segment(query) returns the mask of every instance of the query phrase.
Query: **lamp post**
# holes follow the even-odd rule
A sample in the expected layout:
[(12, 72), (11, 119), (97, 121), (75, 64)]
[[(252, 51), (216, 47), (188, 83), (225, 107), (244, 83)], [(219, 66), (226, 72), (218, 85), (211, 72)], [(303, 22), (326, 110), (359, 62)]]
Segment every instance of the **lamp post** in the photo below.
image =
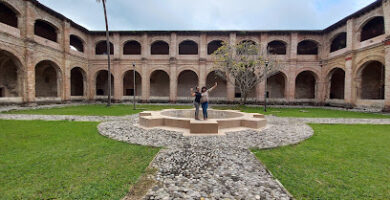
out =
[(265, 62), (264, 74), (265, 80), (265, 84), (264, 99), (264, 112), (267, 112), (267, 70), (269, 63), (269, 62), (267, 59)]
[(136, 76), (135, 65), (136, 67), (135, 63), (131, 64), (133, 65), (133, 110), (136, 110), (136, 102), (135, 104), (136, 96)]

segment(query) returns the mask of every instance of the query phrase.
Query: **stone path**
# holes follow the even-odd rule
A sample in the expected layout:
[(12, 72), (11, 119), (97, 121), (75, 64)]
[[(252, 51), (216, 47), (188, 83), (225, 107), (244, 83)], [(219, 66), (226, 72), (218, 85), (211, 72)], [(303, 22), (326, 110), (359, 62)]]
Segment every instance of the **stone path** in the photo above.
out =
[(185, 136), (178, 132), (156, 129), (146, 130), (133, 125), (138, 121), (137, 116), (133, 116), (127, 121), (112, 121), (101, 123), (98, 127), (100, 133), (113, 139), (135, 144), (165, 147), (157, 156), (151, 165), (159, 170), (154, 178), (157, 182), (143, 199), (199, 199), (203, 197), (207, 199), (291, 199), (291, 197), (281, 184), (276, 180), (271, 175), (249, 150), (249, 148), (269, 148), (298, 143), (313, 135), (313, 130), (308, 126), (297, 121), (291, 121), (281, 122), (271, 119), (267, 128), (259, 132), (251, 130), (232, 132), (228, 133), (224, 136)]
[(267, 117), (268, 123), (267, 127), (261, 131), (247, 130), (227, 133), (223, 136), (184, 136), (178, 132), (156, 129), (145, 130), (136, 126), (138, 115), (117, 117), (113, 116), (80, 116), (46, 115), (0, 114), (0, 119), (27, 120), (59, 120), (82, 121), (104, 121), (97, 126), (101, 134), (113, 139), (135, 144), (163, 147), (151, 165), (159, 170), (153, 178), (158, 182), (148, 192), (144, 199), (198, 199), (202, 197), (206, 199), (291, 199), (292, 197), (280, 183), (276, 180), (272, 176), (250, 151), (249, 148), (257, 148), (262, 149), (294, 144), (298, 143), (312, 136), (314, 131), (305, 123), (340, 124), (390, 124), (390, 119), (359, 119), (289, 118)]

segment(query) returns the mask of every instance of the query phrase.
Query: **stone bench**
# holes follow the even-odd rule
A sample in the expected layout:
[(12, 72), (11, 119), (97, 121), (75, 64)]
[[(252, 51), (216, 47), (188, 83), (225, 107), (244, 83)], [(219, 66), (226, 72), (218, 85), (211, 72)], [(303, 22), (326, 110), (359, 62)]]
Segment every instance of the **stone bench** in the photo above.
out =
[(192, 119), (191, 121), (190, 119), (190, 133), (195, 134), (218, 134), (218, 123), (216, 120), (212, 119), (206, 120), (207, 121), (196, 120)]

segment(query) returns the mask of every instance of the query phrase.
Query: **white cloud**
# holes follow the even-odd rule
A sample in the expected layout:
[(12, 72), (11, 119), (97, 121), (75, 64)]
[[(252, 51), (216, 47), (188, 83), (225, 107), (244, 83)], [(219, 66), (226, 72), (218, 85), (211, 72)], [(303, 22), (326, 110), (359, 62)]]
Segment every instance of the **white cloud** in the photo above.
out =
[[(374, 0), (257, 0), (144, 0), (140, 1), (130, 0), (107, 0), (110, 28), (114, 30), (229, 30), (233, 29), (250, 30), (291, 29), (322, 29), (349, 15), (372, 2)], [(40, 0), (40, 2), (61, 13), (89, 29), (94, 30), (104, 30), (104, 20), (101, 5), (94, 0)]]

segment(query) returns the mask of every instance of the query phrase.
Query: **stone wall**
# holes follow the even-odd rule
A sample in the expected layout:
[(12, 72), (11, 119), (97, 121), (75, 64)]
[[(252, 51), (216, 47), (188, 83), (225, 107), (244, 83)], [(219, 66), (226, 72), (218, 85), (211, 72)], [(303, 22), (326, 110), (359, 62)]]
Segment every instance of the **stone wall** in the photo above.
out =
[[(390, 35), (390, 1), (378, 1), (325, 30), (313, 31), (194, 31), (146, 31), (112, 32), (110, 40), (113, 45), (112, 66), (113, 97), (116, 102), (128, 99), (132, 88), (132, 79), (124, 74), (133, 68), (134, 62), (137, 73), (137, 97), (143, 101), (178, 101), (192, 99), (187, 96), (189, 88), (196, 85), (209, 87), (216, 81), (220, 85), (211, 95), (212, 100), (231, 102), (236, 101), (234, 83), (216, 78), (213, 74), (213, 58), (208, 51), (208, 44), (214, 41), (221, 41), (233, 43), (249, 40), (264, 46), (275, 40), (285, 44), (286, 54), (276, 56), (285, 66), (280, 75), (271, 77), (267, 86), (272, 101), (293, 104), (302, 103), (319, 104), (336, 103), (346, 106), (373, 106), (387, 108), (390, 104), (390, 79), (385, 77), (390, 77), (390, 43), (387, 39)], [(0, 22), (0, 48), (1, 52), (0, 61), (0, 102), (5, 103), (19, 102), (30, 103), (44, 101), (95, 100), (104, 98), (107, 82), (98, 76), (98, 71), (107, 70), (107, 58), (103, 55), (96, 55), (95, 48), (98, 43), (105, 40), (104, 32), (89, 31), (61, 15), (32, 0), (0, 0), (0, 2), (15, 11), (18, 21), (18, 27), (13, 27)], [(385, 33), (365, 41), (360, 41), (362, 28), (372, 19), (383, 16)], [(54, 27), (57, 35), (57, 42), (35, 35), (34, 26), (36, 20), (42, 20)], [(298, 55), (298, 45), (303, 41), (310, 41), (316, 43), (319, 52), (315, 55)], [(382, 75), (374, 72), (365, 76), (362, 70), (369, 62), (377, 61), (383, 65)], [(194, 55), (181, 55), (179, 45), (188, 41), (197, 45), (198, 53)], [(346, 47), (330, 53), (332, 42), (340, 33), (346, 33)], [(384, 91), (376, 98), (362, 96), (364, 88), (380, 84)], [(255, 89), (249, 101), (262, 102), (264, 98), (265, 82), (261, 82)], [(166, 55), (153, 55), (151, 49), (154, 42), (165, 42), (169, 48)], [(124, 45), (130, 41), (137, 41), (141, 47), (140, 54), (124, 54)], [(70, 36), (80, 39), (83, 45), (83, 52), (70, 47)], [(51, 63), (53, 71), (42, 72), (38, 63)], [(301, 80), (296, 80), (301, 73), (312, 74), (315, 81), (306, 76)], [(384, 78), (381, 83), (374, 83), (379, 76)], [(72, 75), (71, 69), (77, 68), (78, 73)], [(103, 90), (102, 97), (97, 91)], [(342, 70), (334, 73), (335, 68)], [(16, 79), (15, 76), (15, 67), (4, 66), (16, 66)], [(342, 75), (344, 71), (344, 81)]]

